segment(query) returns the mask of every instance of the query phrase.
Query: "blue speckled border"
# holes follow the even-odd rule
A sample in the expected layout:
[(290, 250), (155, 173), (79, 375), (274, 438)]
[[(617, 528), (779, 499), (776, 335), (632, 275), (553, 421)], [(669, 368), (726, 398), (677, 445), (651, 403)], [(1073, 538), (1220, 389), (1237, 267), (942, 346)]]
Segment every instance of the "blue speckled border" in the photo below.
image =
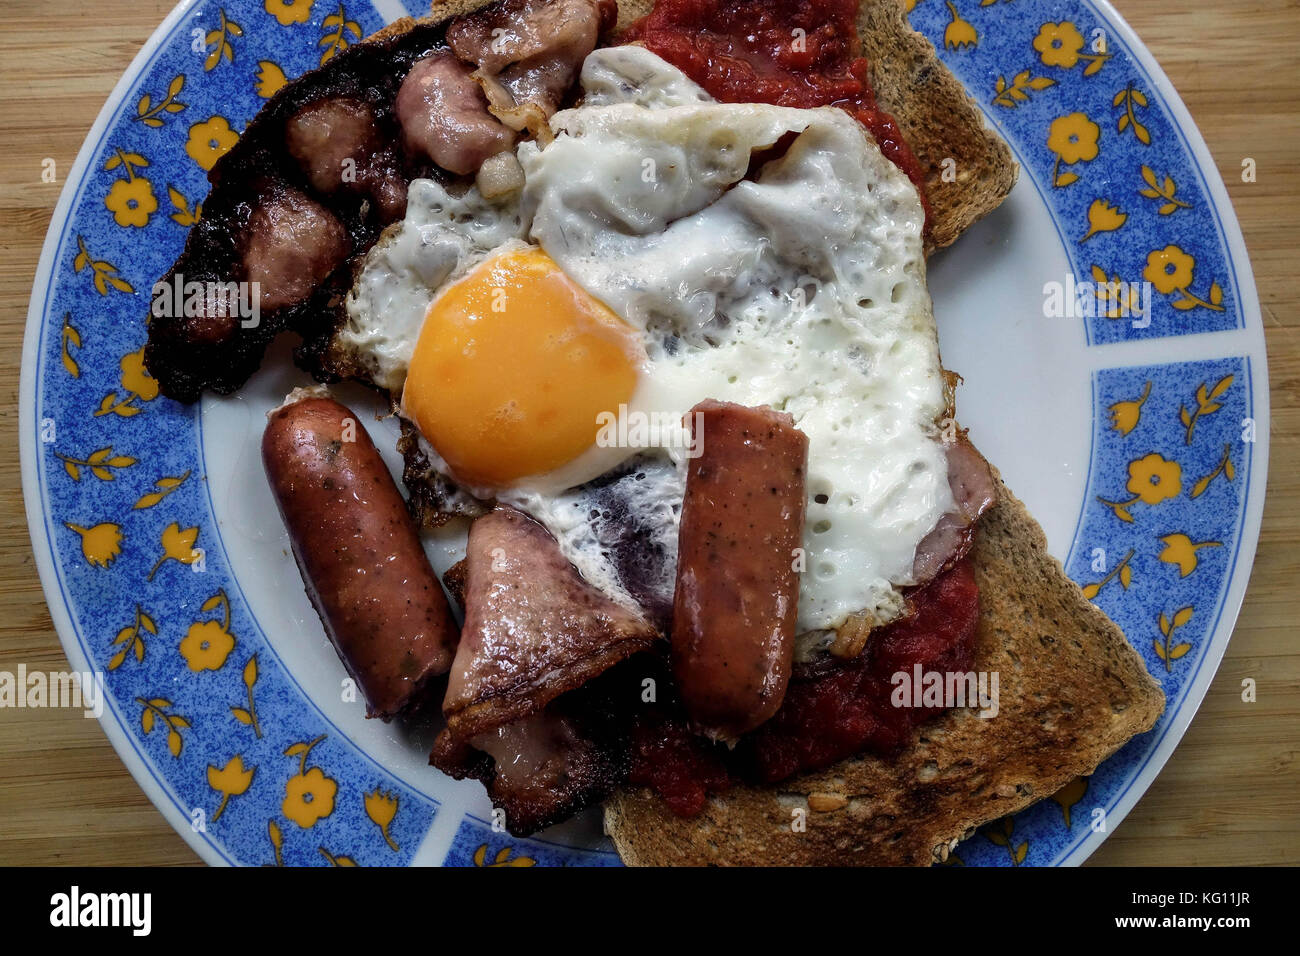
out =
[(491, 824), (472, 815), (466, 815), (461, 822), (443, 864), (449, 866), (620, 866), (621, 862), (616, 854), (609, 848), (587, 850), (565, 846), (542, 839), (517, 839), (498, 829), (494, 830)]
[[(1149, 326), (1137, 329), (1129, 319), (1098, 315), (1085, 322), (1090, 345), (1239, 328), (1244, 326), (1237, 279), (1220, 220), (1186, 139), (1132, 52), (1089, 5), (1076, 2), (1002, 2), (985, 5), (973, 0), (952, 4), (921, 0), (912, 9), (910, 24), (927, 38), (1023, 160), (1022, 174), (1030, 177), (1049, 208), (1078, 281), (1149, 280), (1148, 262), (1156, 254), (1155, 273), (1166, 271), (1154, 284)], [(1216, 283), (1222, 296), (1217, 303), (1211, 289)]]

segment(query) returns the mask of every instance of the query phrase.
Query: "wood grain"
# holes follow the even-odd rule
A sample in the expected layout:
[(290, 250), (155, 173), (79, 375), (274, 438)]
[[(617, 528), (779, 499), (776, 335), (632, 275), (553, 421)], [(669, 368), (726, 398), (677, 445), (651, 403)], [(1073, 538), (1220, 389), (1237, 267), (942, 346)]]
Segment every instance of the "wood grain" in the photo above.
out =
[[(1293, 634), (1300, 612), (1300, 323), (1300, 280), (1295, 273), (1296, 225), (1300, 220), (1300, 23), (1294, 0), (1266, 0), (1229, 4), (1216, 0), (1116, 0), (1116, 6), (1147, 44), (1184, 98), (1224, 177), (1249, 247), (1264, 312), (1272, 393), (1270, 477), (1258, 554), (1242, 614), (1226, 658), (1190, 730), (1156, 782), (1091, 861), (1098, 864), (1300, 864), (1300, 646)], [(97, 112), (129, 62), (170, 8), (157, 0), (102, 0), (89, 16), (86, 5), (65, 0), (37, 4), (0, 0), (0, 173), (0, 328), (11, 345), (0, 352), (0, 469), (0, 670), (59, 670), (66, 666), (37, 578), (21, 499), (16, 419), (20, 348), (35, 265), (62, 180)], [(110, 747), (97, 723), (68, 710), (0, 710), (0, 864), (194, 864), (198, 858), (149, 803)], [(1245, 676), (1258, 681), (1258, 702), (1242, 703), (1239, 690)], [(41, 160), (56, 160), (60, 183), (40, 183)], [(1240, 164), (1245, 156), (1257, 161), (1257, 182), (1241, 183)]]

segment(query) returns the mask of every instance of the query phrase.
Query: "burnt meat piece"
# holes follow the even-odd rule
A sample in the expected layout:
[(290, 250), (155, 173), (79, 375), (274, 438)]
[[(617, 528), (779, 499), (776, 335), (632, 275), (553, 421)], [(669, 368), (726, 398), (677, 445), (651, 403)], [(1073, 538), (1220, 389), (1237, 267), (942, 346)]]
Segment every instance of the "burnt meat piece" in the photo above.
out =
[[(454, 56), (446, 40), (450, 25), (474, 32), (485, 22), (527, 32), (528, 24), (511, 18), (537, 15), (536, 5), (502, 0), (459, 19), (403, 22), (337, 54), (322, 67), (294, 80), (272, 98), (208, 174), (212, 187), (180, 257), (159, 284), (164, 290), (196, 283), (221, 287), (263, 279), (280, 288), (263, 301), (255, 322), (200, 292), (191, 308), (176, 308), (180, 295), (157, 295), (151, 308), (145, 362), (164, 394), (187, 403), (197, 400), (206, 388), (226, 395), (238, 389), (258, 367), (268, 344), (280, 331), (291, 330), (303, 337), (294, 360), (322, 382), (356, 375), (358, 371), (329, 345), (345, 314), (342, 306), (356, 262), (374, 245), (383, 229), (403, 215), (409, 182), (423, 176), (448, 181), (476, 172), (475, 162), (513, 144), (514, 134), (487, 113), (482, 91), (465, 88), (478, 63)], [(575, 19), (554, 39), (564, 51), (543, 44), (533, 55), (555, 54), (538, 93), (550, 102), (570, 90), (578, 67), (571, 50)], [(470, 91), (476, 96), (478, 132), (463, 122), (449, 124), (456, 136), (433, 151), (403, 129), (433, 128), (447, 119), (437, 112), (450, 103), (462, 102)], [(418, 62), (424, 71), (436, 66), (457, 81), (454, 89), (432, 91), (414, 84), (399, 110), (399, 91)], [(285, 271), (258, 273), (259, 266), (288, 264), (290, 244), (310, 235), (315, 239), (302, 253), (303, 275), (289, 283)], [(581, 2), (602, 31), (613, 28), (609, 0), (559, 0), (559, 7)], [(296, 210), (283, 241), (270, 236), (262, 226), (285, 209)], [(324, 230), (316, 238), (303, 215)]]

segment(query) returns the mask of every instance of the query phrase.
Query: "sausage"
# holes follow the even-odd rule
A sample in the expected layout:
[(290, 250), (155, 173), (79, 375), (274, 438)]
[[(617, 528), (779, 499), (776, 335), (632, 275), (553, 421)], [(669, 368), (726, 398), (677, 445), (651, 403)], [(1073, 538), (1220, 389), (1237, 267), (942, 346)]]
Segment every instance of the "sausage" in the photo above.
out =
[(319, 99), (305, 106), (286, 121), (285, 138), (287, 150), (299, 164), (314, 190), (331, 195), (349, 183), (345, 175), (348, 159), (363, 171), (375, 149), (379, 134), (373, 109), (363, 101), (345, 97)]
[(689, 461), (679, 533), (679, 550), (672, 623), (672, 661), (674, 676), (686, 710), (697, 731), (718, 740), (733, 740), (772, 717), (782, 703), (791, 671), (799, 592), (796, 549), (801, 547), (806, 504), (805, 487), (808, 441), (789, 414), (709, 400), (699, 403), (688, 416), (700, 455)]
[(264, 468), (286, 527), (306, 589), (342, 662), (357, 682), (367, 702), (367, 716), (388, 720), (422, 702), (431, 679), (450, 670), (459, 636), (446, 599), (424, 551), (404, 501), (372, 441), (349, 409), (331, 398), (293, 394), (286, 404), (270, 414), (262, 445)]

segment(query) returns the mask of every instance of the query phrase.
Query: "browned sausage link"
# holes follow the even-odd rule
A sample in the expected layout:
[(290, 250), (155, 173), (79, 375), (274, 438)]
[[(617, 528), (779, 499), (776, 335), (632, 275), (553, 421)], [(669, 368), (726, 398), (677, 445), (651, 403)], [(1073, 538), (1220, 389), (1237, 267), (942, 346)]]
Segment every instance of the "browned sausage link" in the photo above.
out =
[(709, 400), (698, 404), (689, 415), (700, 454), (689, 462), (681, 522), (672, 632), (673, 672), (684, 703), (697, 730), (717, 739), (732, 740), (769, 719), (781, 705), (790, 675), (799, 590), (795, 551), (801, 546), (805, 512), (805, 477), (808, 442), (788, 414)]
[(449, 671), (459, 636), (442, 589), (428, 561), (403, 500), (374, 444), (351, 410), (330, 398), (308, 397), (273, 412), (263, 438), (263, 462), (308, 593), (339, 656), (357, 682), (368, 703), (367, 714), (388, 720), (420, 701), (431, 678)]
[(345, 96), (319, 98), (300, 109), (285, 123), (285, 145), (304, 173), (313, 189), (322, 194), (331, 195), (341, 191), (368, 194), (379, 208), (382, 222), (392, 222), (404, 215), (407, 185), (392, 147), (382, 142), (375, 111), (365, 101)]

